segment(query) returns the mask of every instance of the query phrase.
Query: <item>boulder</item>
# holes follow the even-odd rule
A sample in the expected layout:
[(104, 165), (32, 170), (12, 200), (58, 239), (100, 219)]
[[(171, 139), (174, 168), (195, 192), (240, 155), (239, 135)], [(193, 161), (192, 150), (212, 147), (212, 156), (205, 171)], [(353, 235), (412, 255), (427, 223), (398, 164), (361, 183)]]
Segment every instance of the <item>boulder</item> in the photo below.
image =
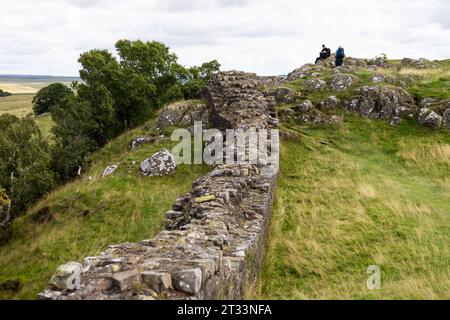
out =
[(134, 139), (130, 142), (128, 146), (130, 149), (134, 149), (144, 144), (150, 143), (156, 140), (155, 139), (154, 137), (145, 136), (141, 136)]
[(275, 91), (275, 98), (277, 103), (285, 104), (289, 104), (294, 103), (298, 96), (298, 93), (294, 90), (290, 88), (286, 87), (278, 87)]
[(295, 111), (296, 109), (299, 113), (304, 114), (308, 113), (314, 110), (314, 106), (310, 100), (306, 100), (301, 103), (295, 106)]
[(433, 129), (437, 130), (441, 127), (443, 120), (443, 118), (435, 112), (427, 108), (422, 108), (420, 111), (418, 119), (419, 123), (425, 126), (427, 126)]
[(306, 80), (305, 83), (307, 87), (313, 90), (319, 91), (324, 90), (327, 86), (327, 85), (326, 81), (319, 79), (312, 79), (310, 80)]
[(446, 129), (450, 132), (450, 108), (446, 109), (443, 115), (443, 121)]
[(176, 164), (175, 159), (171, 153), (167, 149), (163, 149), (145, 160), (141, 162), (140, 168), (143, 175), (148, 176), (163, 176), (168, 175), (172, 173), (176, 170)]
[(80, 285), (80, 280), (82, 269), (82, 264), (75, 262), (70, 262), (65, 264), (58, 267), (55, 273), (52, 277), (50, 281), (50, 285), (62, 291), (73, 290), (79, 289)]
[(9, 239), (11, 233), (10, 228), (11, 219), (10, 210), (11, 201), (9, 199), (4, 189), (0, 187), (0, 244), (6, 243)]
[(414, 100), (404, 89), (397, 87), (382, 87), (364, 86), (358, 90), (356, 96), (346, 103), (346, 108), (351, 111), (357, 112), (363, 116), (373, 118), (379, 118), (389, 120), (400, 114), (400, 110), (408, 109), (414, 109), (415, 105)]
[(102, 174), (102, 178), (110, 175), (114, 173), (118, 167), (118, 165), (111, 165), (106, 168), (105, 169)]
[(320, 109), (323, 110), (329, 110), (333, 109), (339, 105), (340, 101), (336, 96), (331, 96), (326, 99), (328, 100), (322, 101), (319, 105)]
[(159, 117), (157, 126), (159, 130), (163, 130), (166, 128), (174, 126), (177, 127), (188, 127), (193, 125), (195, 121), (202, 121), (205, 123), (207, 123), (209, 119), (209, 111), (206, 104), (197, 101), (189, 100), (187, 101), (181, 101), (170, 104), (165, 106)]
[(334, 77), (331, 84), (333, 90), (340, 91), (346, 90), (350, 88), (353, 85), (354, 81), (352, 77), (351, 76), (339, 73), (334, 76)]

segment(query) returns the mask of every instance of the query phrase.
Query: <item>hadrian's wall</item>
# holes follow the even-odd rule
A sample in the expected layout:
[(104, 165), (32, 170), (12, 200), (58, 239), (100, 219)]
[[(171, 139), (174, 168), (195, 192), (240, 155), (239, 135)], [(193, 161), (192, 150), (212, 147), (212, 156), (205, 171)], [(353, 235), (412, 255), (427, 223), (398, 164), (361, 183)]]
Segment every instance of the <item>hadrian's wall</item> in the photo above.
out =
[[(271, 212), (277, 173), (276, 166), (258, 165), (217, 165), (209, 174), (194, 181), (192, 192), (179, 198), (173, 205), (173, 209), (166, 213), (166, 229), (154, 238), (136, 243), (125, 243), (111, 246), (97, 257), (88, 257), (82, 263), (72, 262), (59, 267), (48, 288), (38, 296), (42, 299), (236, 299), (242, 298), (245, 287), (256, 281), (264, 252), (264, 248)], [(211, 110), (211, 121), (216, 128), (220, 129), (256, 127), (270, 129), (277, 124), (273, 100), (264, 96), (261, 91), (261, 82), (256, 75), (240, 72), (221, 72), (212, 79), (205, 91)]]

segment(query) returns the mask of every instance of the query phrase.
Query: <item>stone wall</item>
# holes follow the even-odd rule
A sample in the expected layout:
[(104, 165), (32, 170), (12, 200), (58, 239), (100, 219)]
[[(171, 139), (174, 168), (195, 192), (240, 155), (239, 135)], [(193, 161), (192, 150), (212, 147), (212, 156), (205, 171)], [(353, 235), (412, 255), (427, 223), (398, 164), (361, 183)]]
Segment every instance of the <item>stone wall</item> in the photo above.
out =
[[(60, 299), (64, 300), (81, 299), (241, 299), (246, 286), (255, 282), (259, 274), (271, 213), (278, 168), (274, 166), (260, 165), (239, 165), (228, 164), (215, 166), (209, 174), (194, 181), (192, 192), (179, 198), (173, 205), (173, 209), (166, 213), (166, 229), (154, 238), (136, 243), (125, 243), (111, 246), (98, 256), (85, 258), (83, 263), (73, 262), (60, 266), (50, 282), (50, 286), (38, 296), (42, 299)], [(211, 80), (205, 91), (211, 110), (211, 119), (214, 126), (220, 129), (256, 127), (270, 129), (276, 126), (274, 101), (261, 93), (261, 83), (254, 74), (233, 71), (220, 73)]]

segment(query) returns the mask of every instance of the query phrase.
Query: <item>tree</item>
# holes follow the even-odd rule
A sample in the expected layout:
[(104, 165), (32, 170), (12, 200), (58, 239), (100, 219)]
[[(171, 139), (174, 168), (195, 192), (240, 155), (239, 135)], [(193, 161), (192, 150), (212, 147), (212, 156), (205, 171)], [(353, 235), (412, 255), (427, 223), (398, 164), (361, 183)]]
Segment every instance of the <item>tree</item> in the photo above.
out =
[(0, 97), (7, 97), (12, 95), (11, 93), (4, 91), (0, 89)]
[(81, 54), (78, 61), (81, 65), (80, 76), (83, 83), (77, 83), (74, 87), (75, 94), (65, 98), (51, 110), (52, 118), (55, 123), (53, 130), (55, 141), (52, 147), (52, 165), (61, 183), (73, 176), (81, 166), (88, 160), (90, 153), (127, 129), (141, 125), (166, 103), (184, 98), (199, 98), (199, 92), (214, 72), (218, 71), (220, 65), (215, 60), (198, 67), (186, 68), (178, 64), (176, 55), (163, 43), (153, 41), (151, 42), (121, 40), (116, 43), (117, 57), (106, 50), (92, 50)]
[(199, 67), (193, 66), (195, 67), (187, 68), (185, 72), (181, 74), (181, 78), (183, 86), (183, 97), (186, 99), (196, 99), (200, 98), (200, 91), (207, 83), (211, 78), (213, 74), (217, 73), (220, 69), (220, 65), (216, 60), (212, 60), (212, 61), (204, 63)]
[(0, 115), (0, 185), (6, 189), (12, 202), (11, 211), (12, 218), (16, 216), (23, 211), (30, 205), (46, 194), (54, 185), (54, 180), (53, 173), (49, 167), (50, 161), (49, 147), (44, 139), (43, 139), (39, 130), (31, 116), (21, 119), (8, 114)]
[(54, 108), (62, 104), (65, 99), (73, 95), (72, 90), (66, 86), (60, 83), (53, 83), (39, 90), (33, 99), (33, 109), (36, 115), (39, 115), (44, 113), (49, 112)]

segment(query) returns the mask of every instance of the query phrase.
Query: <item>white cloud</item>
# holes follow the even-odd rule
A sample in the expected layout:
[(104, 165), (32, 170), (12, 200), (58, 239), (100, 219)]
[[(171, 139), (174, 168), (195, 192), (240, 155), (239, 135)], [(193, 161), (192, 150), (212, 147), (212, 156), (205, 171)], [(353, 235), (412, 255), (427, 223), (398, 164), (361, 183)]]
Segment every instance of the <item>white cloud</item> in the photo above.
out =
[(79, 68), (77, 60), (80, 53), (93, 48), (103, 48), (112, 50), (115, 42), (121, 38), (163, 41), (179, 56), (181, 64), (191, 65), (218, 58), (224, 69), (237, 69), (256, 72), (260, 74), (284, 74), (305, 63), (314, 60), (323, 42), (333, 48), (342, 44), (350, 56), (371, 57), (382, 52), (396, 58), (407, 56), (415, 58), (426, 57), (433, 59), (450, 58), (450, 28), (449, 21), (450, 7), (447, 0), (383, 0), (379, 1), (335, 0), (308, 1), (284, 0), (272, 1), (240, 0), (95, 0), (24, 0), (20, 1), (0, 0), (0, 73), (75, 75)]

